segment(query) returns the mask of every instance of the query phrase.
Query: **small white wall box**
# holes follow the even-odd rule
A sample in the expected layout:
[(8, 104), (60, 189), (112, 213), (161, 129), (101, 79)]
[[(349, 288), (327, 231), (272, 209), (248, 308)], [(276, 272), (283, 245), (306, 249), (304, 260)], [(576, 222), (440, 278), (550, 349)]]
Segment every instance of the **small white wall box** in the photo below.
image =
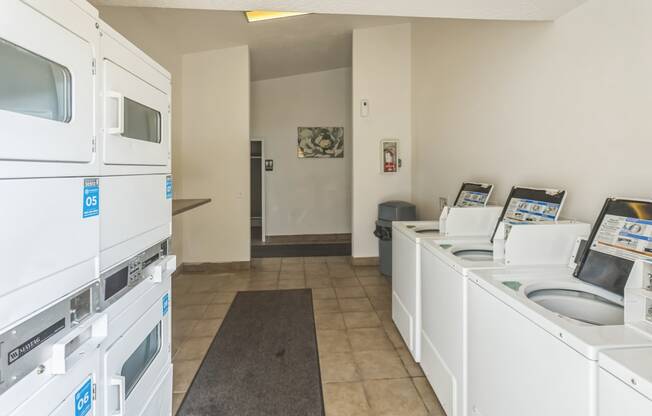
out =
[(380, 157), (381, 163), (380, 167), (382, 173), (396, 173), (400, 170), (401, 166), (399, 143), (399, 139), (385, 139), (381, 140), (380, 147)]

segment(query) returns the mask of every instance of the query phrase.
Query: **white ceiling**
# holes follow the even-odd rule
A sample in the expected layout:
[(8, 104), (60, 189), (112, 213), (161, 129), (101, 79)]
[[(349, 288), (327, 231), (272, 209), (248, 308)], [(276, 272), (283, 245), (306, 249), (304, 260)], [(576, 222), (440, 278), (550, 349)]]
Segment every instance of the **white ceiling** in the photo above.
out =
[[(491, 19), (543, 20), (556, 18), (586, 0), (288, 0), (281, 2), (277, 0), (91, 0), (100, 10), (100, 16), (130, 40), (159, 60), (171, 53), (182, 54), (249, 44), (251, 56), (251, 80), (259, 80), (351, 66), (351, 39), (353, 29), (409, 22), (421, 17), (445, 17)], [(263, 9), (318, 12), (331, 14), (314, 14), (248, 24), (243, 13), (235, 10)]]
[(282, 1), (274, 0), (97, 0), (96, 2), (103, 5), (148, 7), (213, 10), (267, 10), (347, 14), (417, 17), (436, 17), (478, 19), (540, 20), (552, 20), (564, 14), (586, 0), (286, 0)]

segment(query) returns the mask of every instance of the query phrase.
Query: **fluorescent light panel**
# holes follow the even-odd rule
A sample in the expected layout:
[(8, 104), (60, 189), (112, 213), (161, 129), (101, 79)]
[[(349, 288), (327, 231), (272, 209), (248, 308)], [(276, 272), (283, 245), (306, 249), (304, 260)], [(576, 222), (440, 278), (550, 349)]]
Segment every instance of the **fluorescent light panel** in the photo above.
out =
[(256, 10), (254, 11), (246, 11), (245, 14), (249, 23), (254, 22), (275, 19), (310, 14), (303, 12), (288, 12), (270, 11), (266, 11)]

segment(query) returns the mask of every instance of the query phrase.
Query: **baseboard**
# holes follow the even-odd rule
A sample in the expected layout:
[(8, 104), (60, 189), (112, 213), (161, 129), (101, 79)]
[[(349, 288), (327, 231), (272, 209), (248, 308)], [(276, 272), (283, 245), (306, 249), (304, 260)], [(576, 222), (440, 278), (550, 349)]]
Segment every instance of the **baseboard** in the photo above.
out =
[(353, 257), (352, 255), (351, 260), (351, 264), (354, 266), (377, 266), (379, 263), (379, 258), (377, 257)]
[(213, 263), (209, 262), (197, 263), (183, 263), (180, 268), (182, 273), (216, 273), (233, 272), (250, 270), (250, 261), (242, 261), (240, 262)]

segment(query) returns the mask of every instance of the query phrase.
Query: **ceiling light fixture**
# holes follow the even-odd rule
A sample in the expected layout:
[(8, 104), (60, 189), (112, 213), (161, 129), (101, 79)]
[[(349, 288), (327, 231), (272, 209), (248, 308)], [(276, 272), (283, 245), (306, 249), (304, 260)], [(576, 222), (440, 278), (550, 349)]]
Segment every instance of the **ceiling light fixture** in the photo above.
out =
[(253, 11), (246, 11), (245, 14), (247, 19), (249, 23), (260, 21), (289, 17), (310, 14), (303, 12), (288, 12), (270, 11), (266, 11), (257, 10)]

